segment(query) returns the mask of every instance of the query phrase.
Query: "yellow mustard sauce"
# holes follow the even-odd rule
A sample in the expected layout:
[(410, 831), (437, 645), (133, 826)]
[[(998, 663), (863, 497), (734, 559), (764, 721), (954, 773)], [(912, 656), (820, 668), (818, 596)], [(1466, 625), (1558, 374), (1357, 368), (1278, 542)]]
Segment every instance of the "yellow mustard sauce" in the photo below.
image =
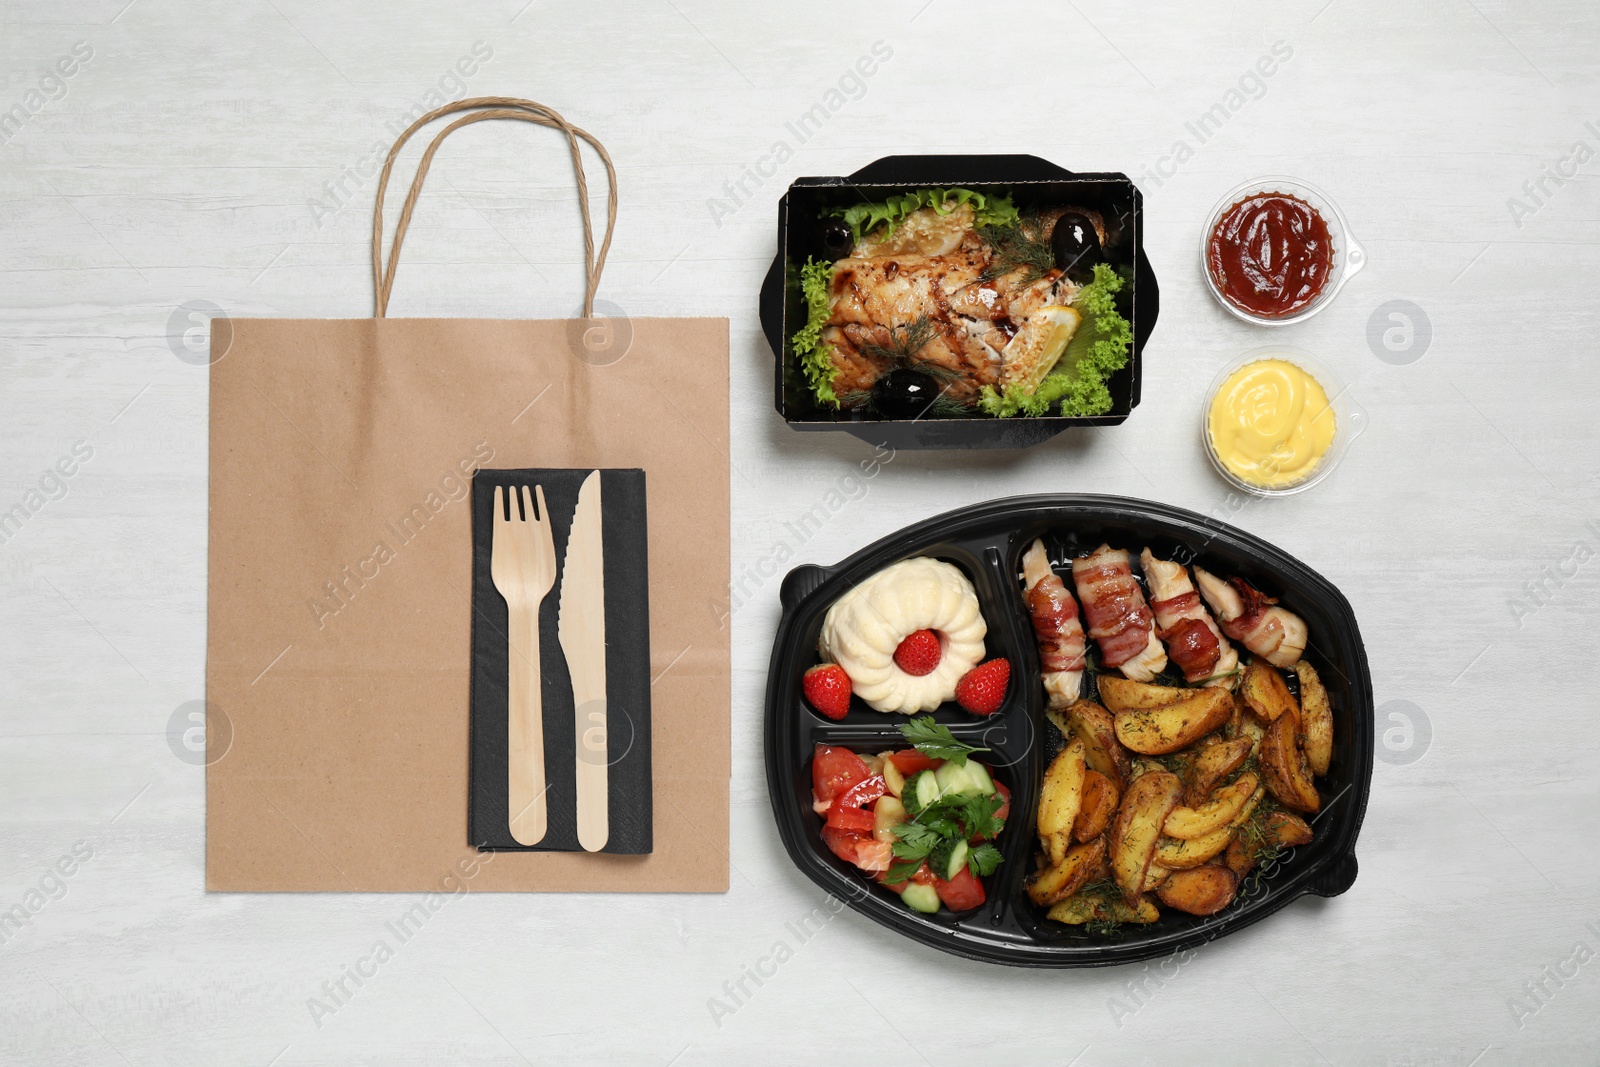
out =
[(1301, 482), (1313, 473), (1333, 444), (1336, 419), (1325, 390), (1315, 378), (1291, 362), (1279, 359), (1262, 359), (1239, 368), (1220, 386), (1209, 407), (1208, 430), (1211, 444), (1220, 463), (1243, 482), (1265, 488), (1285, 488)]

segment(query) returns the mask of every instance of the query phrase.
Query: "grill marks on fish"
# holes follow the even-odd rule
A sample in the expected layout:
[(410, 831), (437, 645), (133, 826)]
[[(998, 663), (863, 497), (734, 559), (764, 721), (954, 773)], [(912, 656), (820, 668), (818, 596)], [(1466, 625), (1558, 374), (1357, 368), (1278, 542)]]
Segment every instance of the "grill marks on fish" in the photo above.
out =
[[(984, 276), (994, 257), (978, 233), (968, 228), (958, 243), (949, 240), (946, 222), (925, 234), (906, 228), (918, 215), (914, 213), (887, 244), (858, 244), (855, 255), (836, 262), (831, 287), (832, 309), (821, 339), (830, 346), (839, 372), (833, 385), (837, 393), (867, 392), (892, 363), (861, 348), (867, 344), (885, 345), (890, 330), (907, 327), (924, 317), (933, 325), (935, 336), (913, 357), (950, 372), (940, 376), (947, 396), (962, 402), (972, 402), (984, 386), (999, 384), (1004, 368), (1003, 351), (1029, 316), (1045, 306), (1070, 303), (1079, 287), (1057, 269), (1031, 280), (1019, 269), (991, 279)], [(938, 254), (920, 254), (914, 249), (949, 249)]]
[(946, 394), (964, 400), (999, 379), (1000, 365), (988, 348), (968, 332), (965, 317), (957, 309), (953, 296), (976, 285), (983, 266), (960, 253), (949, 256), (898, 256), (886, 259), (848, 259), (836, 265), (832, 287), (834, 302), (829, 328), (824, 331), (823, 340), (834, 346), (835, 361), (841, 370), (834, 387), (839, 391), (868, 390), (882, 373), (891, 368), (888, 361), (861, 351), (863, 343), (887, 345), (892, 329), (908, 327), (925, 317), (934, 328), (934, 337), (911, 357), (952, 372)]

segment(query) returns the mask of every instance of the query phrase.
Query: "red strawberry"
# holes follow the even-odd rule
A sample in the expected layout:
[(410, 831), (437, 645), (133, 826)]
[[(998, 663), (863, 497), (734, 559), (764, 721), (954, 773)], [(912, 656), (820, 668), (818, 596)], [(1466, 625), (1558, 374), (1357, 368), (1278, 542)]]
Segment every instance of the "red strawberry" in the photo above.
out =
[(844, 718), (849, 709), (852, 689), (849, 677), (840, 665), (828, 663), (811, 667), (803, 676), (802, 685), (806, 698), (820, 713), (831, 719), (838, 720)]
[(956, 700), (965, 710), (980, 715), (989, 715), (998, 710), (1003, 703), (1010, 675), (1010, 666), (1008, 660), (1000, 658), (982, 663), (965, 674), (958, 683), (956, 689)]
[(942, 657), (942, 647), (938, 635), (930, 629), (921, 629), (908, 635), (901, 641), (894, 654), (894, 661), (905, 673), (915, 676), (924, 676), (931, 673), (937, 668)]

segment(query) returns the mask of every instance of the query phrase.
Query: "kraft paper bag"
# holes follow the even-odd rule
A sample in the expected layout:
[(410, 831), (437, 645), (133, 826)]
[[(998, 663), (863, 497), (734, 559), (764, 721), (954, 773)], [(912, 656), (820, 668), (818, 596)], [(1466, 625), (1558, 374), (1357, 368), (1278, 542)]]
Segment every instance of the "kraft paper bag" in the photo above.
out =
[[(625, 351), (618, 323), (593, 319), (593, 302), (616, 217), (615, 170), (596, 138), (540, 105), (505, 97), (459, 100), (424, 117), (400, 136), (382, 171), (374, 223), (375, 318), (354, 320), (236, 319), (211, 368), (208, 654), (207, 889), (223, 891), (495, 891), (720, 892), (728, 889), (729, 633), (707, 606), (726, 595), (729, 564), (728, 325), (725, 319), (633, 319)], [(648, 555), (653, 851), (648, 855), (476, 851), (468, 835), (469, 683), (473, 546), (471, 481), (478, 468), (641, 468), (649, 482)], [(588, 282), (583, 321), (396, 319), (384, 317), (406, 228), (432, 157), (451, 131), (490, 119), (521, 120), (561, 130), (570, 145), (584, 217)], [(400, 148), (419, 127), (454, 111), (468, 111), (435, 136), (422, 158), (401, 213), (387, 266), (381, 260), (383, 191)], [(600, 153), (610, 184), (606, 236), (595, 254), (579, 139)]]

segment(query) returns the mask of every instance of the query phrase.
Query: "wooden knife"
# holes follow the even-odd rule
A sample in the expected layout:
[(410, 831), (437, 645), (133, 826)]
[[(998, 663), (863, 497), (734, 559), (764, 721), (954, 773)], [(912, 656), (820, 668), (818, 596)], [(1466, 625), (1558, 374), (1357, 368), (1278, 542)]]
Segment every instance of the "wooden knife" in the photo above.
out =
[(562, 573), (558, 617), (558, 634), (571, 677), (575, 708), (577, 833), (580, 845), (589, 852), (602, 850), (609, 837), (606, 660), (601, 474), (597, 469), (583, 481), (568, 538)]

